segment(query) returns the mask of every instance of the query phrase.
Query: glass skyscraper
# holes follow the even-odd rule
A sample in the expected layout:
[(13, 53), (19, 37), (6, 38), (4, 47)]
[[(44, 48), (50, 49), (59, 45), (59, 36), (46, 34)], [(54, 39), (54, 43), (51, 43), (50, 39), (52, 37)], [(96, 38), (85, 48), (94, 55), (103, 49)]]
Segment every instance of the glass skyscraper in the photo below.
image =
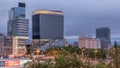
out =
[(14, 7), (9, 10), (9, 20), (14, 20), (18, 18), (19, 17), (25, 18), (25, 3), (20, 3), (19, 2), (18, 7)]
[(33, 12), (32, 21), (32, 37), (35, 42), (39, 42), (39, 40), (45, 39), (54, 40), (59, 39), (63, 39), (64, 31), (64, 17), (62, 12), (60, 11), (46, 10), (37, 10)]
[(110, 44), (110, 38), (111, 40), (110, 33), (110, 29), (107, 27), (103, 27), (101, 28), (97, 28), (96, 31), (96, 38), (102, 38), (103, 37), (109, 41)]
[(25, 8), (21, 7), (16, 7), (12, 8), (9, 12), (10, 16), (9, 14), (9, 19), (13, 20), (21, 16), (25, 17)]
[(8, 35), (11, 36), (29, 36), (29, 21), (26, 17), (25, 19), (25, 4), (23, 3), (19, 3), (18, 7), (11, 8), (9, 11), (9, 15), (8, 28)]
[(104, 49), (108, 48), (112, 45), (110, 45), (111, 43), (110, 38), (111, 40), (110, 33), (110, 29), (107, 27), (103, 27), (101, 28), (97, 28), (96, 31), (96, 38), (99, 38), (101, 42), (101, 48)]
[(25, 45), (29, 44), (29, 21), (26, 17), (25, 10), (25, 3), (20, 3), (19, 2), (18, 7), (14, 7), (9, 10), (9, 19), (8, 17), (9, 21), (8, 19), (8, 25), (7, 30), (8, 28), (7, 33), (8, 31), (8, 36), (13, 36), (14, 37), (14, 41), (16, 41), (12, 43), (14, 43), (13, 46), (13, 47), (17, 47), (16, 51), (17, 50), (16, 54), (17, 52), (19, 55), (19, 51), (23, 51), (21, 52), (25, 53)]

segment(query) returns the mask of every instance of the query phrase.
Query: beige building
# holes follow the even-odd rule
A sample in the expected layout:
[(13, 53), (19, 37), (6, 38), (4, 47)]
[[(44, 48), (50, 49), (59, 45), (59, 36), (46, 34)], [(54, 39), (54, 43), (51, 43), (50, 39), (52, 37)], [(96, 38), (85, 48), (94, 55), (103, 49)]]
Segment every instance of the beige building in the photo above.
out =
[(81, 48), (86, 47), (84, 48), (89, 48), (96, 49), (101, 48), (101, 44), (99, 39), (88, 37), (79, 37), (78, 43), (78, 47)]
[[(28, 37), (20, 36), (14, 36), (13, 39), (13, 54), (16, 55), (20, 56), (25, 54), (26, 52), (26, 45), (29, 44), (25, 42), (29, 42), (25, 40), (30, 39)], [(20, 43), (20, 41), (21, 41), (21, 42)]]

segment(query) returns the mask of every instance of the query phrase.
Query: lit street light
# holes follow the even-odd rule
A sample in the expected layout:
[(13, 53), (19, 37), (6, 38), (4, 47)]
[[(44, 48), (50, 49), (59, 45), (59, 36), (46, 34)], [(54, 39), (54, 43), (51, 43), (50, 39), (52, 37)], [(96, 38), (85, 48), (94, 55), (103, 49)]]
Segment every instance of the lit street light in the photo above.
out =
[(39, 55), (40, 51), (41, 50), (36, 50), (37, 55)]

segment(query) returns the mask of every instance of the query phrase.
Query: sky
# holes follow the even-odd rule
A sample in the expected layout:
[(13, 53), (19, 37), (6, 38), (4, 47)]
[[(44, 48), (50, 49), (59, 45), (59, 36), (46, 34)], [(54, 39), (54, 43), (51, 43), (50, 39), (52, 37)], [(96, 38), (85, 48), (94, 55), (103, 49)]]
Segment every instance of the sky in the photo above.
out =
[(27, 4), (26, 7), (26, 15), (29, 20), (30, 18), (30, 38), (32, 33), (31, 26), (31, 20), (32, 12), (35, 10), (41, 9), (50, 10), (59, 10), (64, 12), (64, 34), (66, 38), (77, 38), (79, 36), (95, 36), (95, 29), (101, 27), (109, 27), (111, 30), (111, 36), (114, 38), (120, 38), (120, 0), (0, 0), (0, 32), (4, 34), (7, 34), (7, 28), (8, 14), (8, 10), (13, 7), (17, 7), (18, 2), (25, 2)]

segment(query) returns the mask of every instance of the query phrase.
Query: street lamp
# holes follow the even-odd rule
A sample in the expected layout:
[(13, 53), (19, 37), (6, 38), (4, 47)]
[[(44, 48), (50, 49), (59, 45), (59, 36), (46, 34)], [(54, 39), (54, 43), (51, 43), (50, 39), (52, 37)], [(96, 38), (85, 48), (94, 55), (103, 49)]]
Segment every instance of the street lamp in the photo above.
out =
[(41, 50), (36, 50), (37, 55), (39, 55), (40, 51)]

